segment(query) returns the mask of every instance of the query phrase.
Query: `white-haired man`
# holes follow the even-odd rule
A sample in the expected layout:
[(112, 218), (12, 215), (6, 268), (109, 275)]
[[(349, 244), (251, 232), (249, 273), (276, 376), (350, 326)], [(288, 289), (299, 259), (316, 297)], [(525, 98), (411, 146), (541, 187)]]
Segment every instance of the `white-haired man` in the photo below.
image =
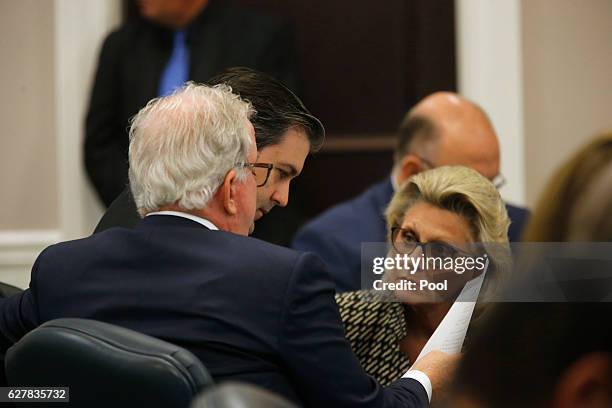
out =
[(138, 210), (144, 217), (135, 229), (113, 228), (84, 239), (55, 245), (44, 250), (33, 267), (30, 289), (0, 303), (0, 351), (43, 322), (63, 316), (95, 319), (134, 329), (189, 349), (202, 360), (215, 379), (244, 381), (259, 385), (305, 405), (317, 407), (427, 407), (429, 396), (447, 379), (456, 357), (438, 353), (426, 357), (401, 379), (385, 389), (364, 373), (347, 343), (334, 297), (334, 286), (320, 260), (312, 254), (301, 253), (247, 237), (255, 219), (257, 178), (255, 138), (248, 119), (253, 109), (223, 86), (212, 87), (190, 85), (173, 95), (150, 102), (134, 119), (130, 132), (130, 183)]

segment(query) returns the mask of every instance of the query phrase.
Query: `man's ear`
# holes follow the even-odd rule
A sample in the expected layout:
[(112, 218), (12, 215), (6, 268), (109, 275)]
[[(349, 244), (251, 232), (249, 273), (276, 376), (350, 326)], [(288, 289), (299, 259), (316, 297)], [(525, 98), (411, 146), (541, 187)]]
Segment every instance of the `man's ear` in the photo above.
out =
[(237, 174), (234, 168), (227, 173), (221, 186), (221, 192), (223, 207), (226, 212), (230, 215), (235, 215), (238, 211), (238, 207), (236, 201), (236, 189), (237, 178), (236, 180)]
[(422, 171), (421, 163), (420, 159), (416, 156), (411, 154), (408, 154), (401, 159), (399, 169), (398, 178), (398, 182), (400, 186), (410, 177)]
[(589, 408), (612, 407), (612, 357), (609, 353), (597, 352), (584, 356), (567, 368), (560, 378), (554, 391), (553, 402), (552, 406), (561, 408), (580, 407)]

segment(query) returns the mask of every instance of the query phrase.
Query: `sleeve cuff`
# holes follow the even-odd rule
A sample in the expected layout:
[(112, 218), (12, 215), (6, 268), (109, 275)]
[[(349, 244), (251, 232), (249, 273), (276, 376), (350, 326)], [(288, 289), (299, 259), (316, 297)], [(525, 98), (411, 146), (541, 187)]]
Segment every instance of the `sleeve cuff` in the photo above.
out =
[(429, 402), (431, 402), (432, 394), (432, 385), (430, 380), (428, 376), (424, 372), (417, 370), (409, 370), (404, 374), (402, 378), (410, 378), (415, 380), (419, 382), (424, 388), (427, 394)]

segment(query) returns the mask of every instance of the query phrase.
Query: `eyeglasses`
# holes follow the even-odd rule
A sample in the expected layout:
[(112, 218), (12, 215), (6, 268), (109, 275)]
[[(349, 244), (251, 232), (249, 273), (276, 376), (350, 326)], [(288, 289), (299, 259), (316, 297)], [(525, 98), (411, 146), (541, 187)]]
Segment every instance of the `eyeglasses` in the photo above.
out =
[(434, 242), (422, 243), (407, 237), (410, 231), (397, 226), (391, 228), (391, 238), (393, 247), (397, 253), (409, 255), (415, 251), (417, 247), (420, 247), (423, 254), (427, 257), (448, 258), (446, 257), (455, 258), (461, 256), (473, 256), (473, 254), (446, 243)]
[(264, 186), (267, 182), (270, 176), (272, 169), (274, 169), (274, 165), (270, 163), (243, 163), (240, 167), (249, 167), (254, 176), (258, 187)]
[[(502, 173), (498, 173), (491, 181), (491, 182), (495, 188), (499, 190), (500, 189), (505, 185), (507, 181), (505, 177), (504, 177)], [(415, 155), (419, 160), (428, 166), (428, 167), (434, 169), (432, 168), (438, 167), (435, 165), (430, 161), (429, 160), (417, 155)]]

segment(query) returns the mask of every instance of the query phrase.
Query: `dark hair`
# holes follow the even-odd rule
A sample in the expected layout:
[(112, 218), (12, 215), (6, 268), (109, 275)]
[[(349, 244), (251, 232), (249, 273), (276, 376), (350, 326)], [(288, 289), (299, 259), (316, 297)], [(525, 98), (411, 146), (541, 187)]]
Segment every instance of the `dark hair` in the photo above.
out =
[(432, 141), (436, 135), (435, 130), (435, 126), (431, 119), (421, 115), (412, 114), (409, 112), (401, 122), (398, 129), (398, 139), (394, 155), (394, 159), (397, 164), (406, 154), (413, 152), (416, 141), (421, 142), (425, 142)]
[(245, 67), (233, 67), (225, 70), (208, 81), (209, 85), (225, 84), (230, 86), (233, 92), (251, 103), (257, 113), (250, 119), (255, 129), (257, 148), (259, 150), (268, 146), (281, 143), (285, 132), (294, 127), (302, 129), (306, 134), (310, 143), (310, 152), (318, 151), (323, 143), (325, 136), (325, 131), (321, 122), (310, 113), (298, 97), (279, 81), (267, 74)]
[(454, 393), (485, 407), (506, 408), (546, 406), (552, 397), (555, 389), (565, 370), (582, 357), (590, 353), (612, 351), (612, 329), (605, 319), (612, 313), (612, 305), (606, 301), (597, 303), (499, 303), (490, 308), (481, 325), (476, 327), (476, 334), (469, 339), (468, 349), (461, 362), (455, 376)]

